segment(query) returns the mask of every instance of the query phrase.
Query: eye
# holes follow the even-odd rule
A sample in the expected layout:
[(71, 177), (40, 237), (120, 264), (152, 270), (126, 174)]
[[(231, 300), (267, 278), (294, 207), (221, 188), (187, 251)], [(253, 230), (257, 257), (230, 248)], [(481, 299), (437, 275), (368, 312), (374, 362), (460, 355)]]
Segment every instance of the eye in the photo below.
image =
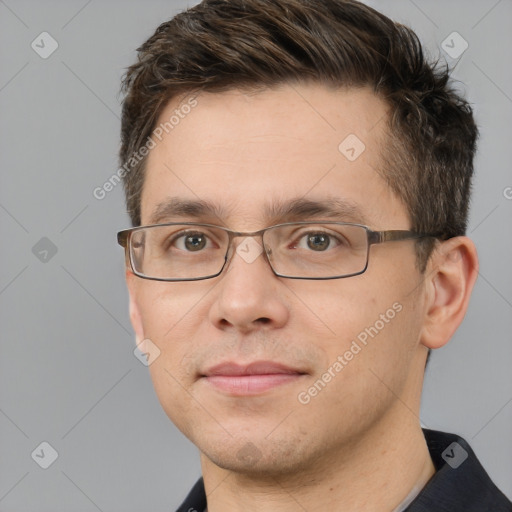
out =
[(200, 232), (194, 233), (185, 233), (177, 236), (173, 239), (172, 243), (177, 249), (190, 252), (197, 252), (211, 245), (208, 238), (205, 234)]
[(305, 248), (311, 249), (312, 251), (321, 252), (339, 245), (339, 241), (334, 236), (324, 232), (311, 232), (303, 235), (301, 237), (296, 245), (296, 247), (304, 249)]

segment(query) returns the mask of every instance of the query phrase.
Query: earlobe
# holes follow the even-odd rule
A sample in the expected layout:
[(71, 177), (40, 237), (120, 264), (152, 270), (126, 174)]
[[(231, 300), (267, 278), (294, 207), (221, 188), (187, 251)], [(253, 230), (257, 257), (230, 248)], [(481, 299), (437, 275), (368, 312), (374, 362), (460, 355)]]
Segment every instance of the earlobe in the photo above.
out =
[(425, 274), (426, 284), (428, 288), (428, 298), (421, 338), (422, 344), (428, 348), (436, 349), (445, 345), (450, 339), (464, 318), (468, 306), (471, 293), (478, 274), (478, 258), (474, 244), (469, 238), (460, 236), (450, 239), (444, 242), (435, 250)]

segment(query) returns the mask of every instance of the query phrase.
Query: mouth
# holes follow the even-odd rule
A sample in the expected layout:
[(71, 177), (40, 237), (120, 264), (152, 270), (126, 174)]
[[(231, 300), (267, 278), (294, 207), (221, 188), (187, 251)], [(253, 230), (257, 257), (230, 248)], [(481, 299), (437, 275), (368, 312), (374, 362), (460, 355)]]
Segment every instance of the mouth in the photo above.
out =
[(278, 387), (295, 382), (303, 377), (307, 373), (299, 369), (286, 366), (280, 363), (269, 361), (258, 361), (246, 365), (233, 362), (222, 363), (207, 370), (204, 374), (200, 375), (201, 379), (218, 391), (233, 396), (246, 396), (257, 395)]

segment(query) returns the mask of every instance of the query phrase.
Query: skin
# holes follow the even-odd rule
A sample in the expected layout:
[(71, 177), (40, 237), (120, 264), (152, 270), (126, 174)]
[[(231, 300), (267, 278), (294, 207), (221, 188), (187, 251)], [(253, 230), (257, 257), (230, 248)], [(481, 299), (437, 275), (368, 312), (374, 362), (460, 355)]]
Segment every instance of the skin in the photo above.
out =
[[(423, 274), (417, 269), (413, 241), (391, 242), (371, 247), (368, 271), (356, 277), (324, 281), (287, 280), (274, 275), (262, 254), (249, 264), (234, 251), (227, 269), (217, 278), (197, 282), (169, 283), (140, 279), (127, 270), (131, 319), (138, 342), (149, 338), (162, 352), (149, 368), (156, 392), (167, 415), (199, 449), (210, 512), (295, 510), (392, 511), (417, 487), (422, 488), (435, 471), (418, 420), (427, 348), (443, 347), (463, 319), (477, 271), (477, 257), (473, 243), (463, 236), (439, 244)], [(188, 200), (207, 200), (226, 209), (214, 215), (175, 217), (165, 220), (208, 222), (245, 232), (296, 219), (266, 217), (267, 202), (304, 198), (319, 201), (336, 198), (357, 204), (364, 218), (338, 219), (365, 223), (374, 230), (411, 229), (407, 209), (378, 173), (385, 136), (387, 105), (367, 89), (332, 90), (318, 84), (293, 84), (257, 92), (232, 91), (197, 95), (198, 106), (150, 152), (142, 198), (142, 224), (149, 224), (156, 205), (172, 197)], [(277, 361), (305, 372), (300, 378), (253, 396), (234, 396), (218, 390), (200, 376), (207, 367), (226, 361), (245, 363), (261, 360)], [(308, 404), (300, 403), (296, 396), (309, 388), (344, 354), (362, 331), (373, 324), (396, 302), (403, 307)], [(367, 147), (352, 163), (337, 148), (349, 134), (355, 134)], [(161, 122), (169, 118), (180, 103), (173, 99), (161, 115)], [(235, 238), (233, 251), (244, 239)]]

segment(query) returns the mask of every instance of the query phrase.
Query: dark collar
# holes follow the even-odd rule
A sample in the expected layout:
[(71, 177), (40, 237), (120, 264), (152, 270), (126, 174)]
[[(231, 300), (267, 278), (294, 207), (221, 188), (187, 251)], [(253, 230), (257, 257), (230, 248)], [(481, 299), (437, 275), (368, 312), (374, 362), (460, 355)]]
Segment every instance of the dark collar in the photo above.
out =
[(420, 493), (405, 511), (410, 512), (512, 512), (512, 504), (494, 484), (478, 460), (474, 452), (465, 440), (456, 435), (427, 429), (423, 429), (425, 437), (436, 472)]
[[(473, 451), (465, 440), (456, 435), (427, 429), (423, 429), (425, 437), (436, 472), (420, 493), (407, 508), (405, 512), (512, 512), (512, 504), (493, 483), (479, 462)], [(176, 512), (203, 512), (206, 508), (206, 499), (203, 481), (201, 477), (196, 483), (185, 500)]]

